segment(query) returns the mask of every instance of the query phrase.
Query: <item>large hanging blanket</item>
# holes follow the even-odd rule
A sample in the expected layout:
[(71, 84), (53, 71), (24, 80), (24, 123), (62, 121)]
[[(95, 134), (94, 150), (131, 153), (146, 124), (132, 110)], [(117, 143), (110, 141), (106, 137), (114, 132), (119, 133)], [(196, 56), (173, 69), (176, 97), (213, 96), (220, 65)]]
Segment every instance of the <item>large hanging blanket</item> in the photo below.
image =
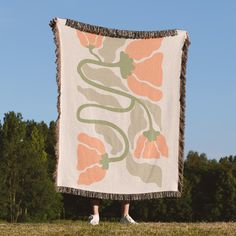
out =
[(91, 25), (67, 19), (55, 18), (50, 23), (55, 36), (57, 64), (58, 101), (57, 140), (56, 150), (57, 160), (57, 167), (55, 173), (55, 180), (57, 191), (67, 193), (96, 198), (122, 200), (136, 200), (167, 197), (181, 197), (183, 181), (184, 135), (185, 101), (185, 81), (187, 52), (190, 42), (187, 32), (182, 30), (138, 31), (120, 30)]

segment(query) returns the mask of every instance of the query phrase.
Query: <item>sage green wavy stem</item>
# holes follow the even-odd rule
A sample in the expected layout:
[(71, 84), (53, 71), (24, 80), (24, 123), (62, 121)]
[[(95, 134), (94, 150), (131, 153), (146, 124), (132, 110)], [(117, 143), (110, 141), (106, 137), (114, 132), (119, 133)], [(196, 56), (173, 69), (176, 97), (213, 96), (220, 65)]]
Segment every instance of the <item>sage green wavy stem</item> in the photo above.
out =
[(93, 47), (89, 46), (88, 48), (90, 53), (94, 56), (100, 61), (102, 61), (100, 57), (95, 53), (93, 51)]
[[(89, 123), (93, 123), (105, 125), (109, 126), (113, 128), (118, 132), (120, 133), (124, 140), (124, 143), (125, 147), (123, 152), (120, 156), (114, 157), (112, 157), (108, 159), (109, 163), (123, 160), (127, 155), (129, 151), (129, 142), (127, 137), (123, 130), (121, 129), (113, 123), (103, 120), (88, 119), (84, 119), (80, 117), (80, 114), (82, 110), (88, 107), (97, 107), (116, 112), (127, 112), (131, 110), (134, 106), (135, 102), (134, 99), (130, 98), (132, 100), (131, 101), (130, 105), (126, 108), (114, 108), (105, 106), (98, 104), (84, 104), (79, 107), (77, 111), (77, 119), (82, 122)], [(81, 69), (84, 64), (86, 64), (86, 63), (80, 64), (78, 66), (78, 72), (84, 81), (90, 84), (92, 83), (93, 86), (98, 87), (99, 84), (93, 82), (86, 78)], [(100, 85), (100, 87), (98, 88), (105, 90), (107, 87)]]
[(149, 123), (149, 130), (154, 130), (152, 123), (152, 119), (150, 113), (144, 103), (134, 96), (125, 92), (115, 89), (107, 87), (104, 86), (88, 79), (86, 77), (81, 70), (83, 65), (88, 64), (93, 64), (108, 67), (120, 67), (120, 61), (115, 63), (111, 63), (93, 60), (94, 59), (84, 59), (83, 61), (82, 59), (78, 65), (77, 70), (80, 75), (84, 81), (93, 86), (109, 92), (124, 96), (128, 98), (132, 99), (136, 101), (141, 105), (142, 105), (146, 112), (148, 117)]
[(82, 66), (86, 64), (92, 64), (99, 65), (107, 67), (120, 67), (120, 61), (116, 63), (111, 63), (99, 61), (91, 59), (83, 59), (78, 65), (77, 70), (82, 79), (87, 83), (93, 86), (106, 91), (120, 95), (124, 96), (131, 99), (131, 101), (130, 105), (126, 108), (113, 108), (104, 106), (97, 104), (86, 104), (82, 105), (78, 108), (77, 115), (77, 119), (82, 122), (89, 123), (95, 123), (109, 126), (113, 128), (119, 132), (123, 138), (124, 140), (125, 146), (124, 151), (121, 155), (117, 157), (113, 157), (108, 159), (109, 162), (114, 162), (123, 160), (127, 155), (129, 151), (129, 142), (127, 137), (123, 130), (121, 129), (113, 123), (104, 120), (100, 120), (90, 119), (91, 120), (81, 118), (80, 116), (80, 112), (84, 109), (88, 107), (99, 107), (108, 110), (116, 112), (126, 112), (132, 110), (136, 101), (143, 106), (148, 116), (149, 124), (149, 130), (154, 130), (152, 125), (152, 121), (151, 116), (146, 106), (137, 98), (132, 95), (122, 91), (104, 86), (88, 79), (83, 73), (82, 70)]
[(82, 110), (88, 107), (99, 107), (108, 110), (118, 112), (126, 112), (132, 110), (132, 107), (133, 109), (135, 103), (133, 99), (132, 98), (130, 105), (126, 108), (115, 108), (107, 107), (102, 105), (96, 104), (84, 104), (79, 107), (77, 111), (77, 119), (82, 122), (89, 123), (93, 123), (105, 125), (109, 126), (113, 128), (120, 133), (121, 136), (123, 137), (125, 145), (124, 151), (121, 155), (117, 157), (113, 157), (108, 159), (109, 162), (114, 162), (123, 160), (127, 155), (129, 151), (129, 142), (127, 137), (123, 130), (114, 124), (108, 121), (102, 120), (90, 119), (84, 119), (80, 117), (80, 114)]

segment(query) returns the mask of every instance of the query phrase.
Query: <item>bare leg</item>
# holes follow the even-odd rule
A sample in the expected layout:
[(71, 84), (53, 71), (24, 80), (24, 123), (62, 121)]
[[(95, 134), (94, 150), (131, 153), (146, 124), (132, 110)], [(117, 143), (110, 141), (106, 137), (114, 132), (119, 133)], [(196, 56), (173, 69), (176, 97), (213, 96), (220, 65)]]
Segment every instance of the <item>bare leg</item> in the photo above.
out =
[(90, 202), (92, 208), (93, 214), (94, 215), (99, 215), (99, 210), (100, 200), (98, 199), (91, 199)]
[(90, 202), (92, 210), (93, 211), (92, 215), (90, 215), (88, 219), (89, 219), (89, 223), (92, 225), (98, 225), (99, 223), (99, 210), (100, 200), (98, 199), (92, 199), (94, 198), (90, 199)]
[(121, 218), (120, 222), (123, 223), (134, 224), (138, 224), (137, 222), (133, 220), (131, 216), (129, 215), (129, 211), (130, 201), (128, 200), (124, 200), (126, 201), (122, 201), (121, 204)]
[(124, 216), (129, 214), (129, 210), (130, 202), (129, 200), (125, 200), (121, 202), (121, 216), (124, 217)]

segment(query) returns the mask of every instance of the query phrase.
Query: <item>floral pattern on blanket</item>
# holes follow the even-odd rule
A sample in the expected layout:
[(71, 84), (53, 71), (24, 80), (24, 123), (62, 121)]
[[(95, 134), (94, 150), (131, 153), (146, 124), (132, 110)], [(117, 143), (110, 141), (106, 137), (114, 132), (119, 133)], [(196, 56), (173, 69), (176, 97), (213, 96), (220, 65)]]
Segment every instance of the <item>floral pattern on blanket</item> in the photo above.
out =
[[(145, 160), (150, 159), (168, 158), (168, 145), (161, 127), (161, 109), (158, 103), (162, 100), (165, 95), (161, 89), (163, 82), (163, 59), (165, 55), (159, 50), (163, 42), (164, 38), (137, 39), (130, 41), (126, 47), (120, 51), (119, 60), (115, 61), (117, 50), (127, 43), (125, 39), (112, 38), (84, 32), (79, 30), (74, 30), (79, 43), (88, 50), (91, 56), (78, 62), (77, 70), (81, 80), (87, 83), (91, 93), (95, 93), (93, 100), (97, 103), (86, 103), (79, 106), (76, 115), (79, 122), (85, 123), (89, 123), (98, 127), (104, 127), (100, 133), (107, 129), (113, 136), (119, 137), (119, 147), (123, 149), (121, 155), (116, 155), (115, 146), (113, 154), (106, 152), (104, 143), (110, 140), (103, 140), (82, 132), (78, 134), (77, 159), (77, 168), (79, 175), (77, 183), (80, 185), (90, 185), (103, 180), (109, 170), (109, 166), (121, 161), (126, 160), (126, 166), (128, 171), (131, 175), (139, 177), (144, 183), (154, 183), (161, 187), (162, 183), (162, 169), (157, 165), (145, 163)], [(112, 112), (125, 113), (130, 113), (130, 122), (127, 133), (114, 123), (106, 120), (90, 119), (81, 116), (81, 111), (88, 108), (97, 108)], [(130, 100), (130, 104), (126, 107), (121, 107), (114, 94), (122, 96)], [(110, 80), (106, 82), (101, 80), (103, 73), (109, 76)], [(145, 174), (155, 169), (155, 173), (153, 177), (147, 176)], [(120, 75), (114, 73), (113, 69), (119, 69)], [(104, 91), (109, 92), (110, 96), (106, 96), (101, 93)], [(136, 159), (143, 159), (143, 163), (136, 162)], [(95, 64), (99, 69), (91, 67)]]

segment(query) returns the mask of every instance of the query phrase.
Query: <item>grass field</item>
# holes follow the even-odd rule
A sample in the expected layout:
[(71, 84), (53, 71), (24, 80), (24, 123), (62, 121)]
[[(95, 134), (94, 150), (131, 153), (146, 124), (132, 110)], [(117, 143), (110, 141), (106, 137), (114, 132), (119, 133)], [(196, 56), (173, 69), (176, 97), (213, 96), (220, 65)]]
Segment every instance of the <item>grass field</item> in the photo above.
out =
[(0, 223), (0, 235), (19, 235), (17, 236), (26, 235), (93, 235), (91, 236), (100, 235), (163, 235), (161, 236), (170, 235), (206, 235), (204, 236), (213, 235), (236, 235), (236, 222), (225, 223), (220, 222), (210, 223), (159, 223), (161, 222), (153, 223), (143, 223), (141, 222), (137, 225), (124, 225), (118, 222), (102, 222), (98, 225), (94, 226), (89, 225), (86, 221), (60, 221), (62, 222), (44, 223), (32, 223), (28, 224), (24, 223), (18, 223), (14, 224), (6, 223)]

